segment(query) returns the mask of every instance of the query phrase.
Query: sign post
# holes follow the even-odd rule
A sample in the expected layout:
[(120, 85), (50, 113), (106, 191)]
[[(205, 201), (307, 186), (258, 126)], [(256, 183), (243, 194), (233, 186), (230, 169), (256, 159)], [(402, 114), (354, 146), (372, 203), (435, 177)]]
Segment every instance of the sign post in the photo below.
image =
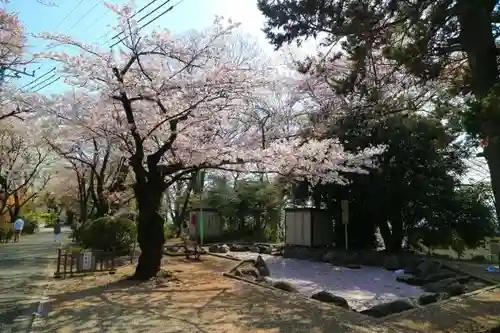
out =
[(342, 223), (344, 224), (345, 242), (345, 250), (348, 251), (348, 231), (349, 213), (348, 200), (343, 200), (341, 201), (342, 219)]
[[(200, 206), (199, 213), (199, 217), (198, 219), (199, 227), (200, 245), (203, 245), (204, 235), (204, 228), (203, 207), (203, 203), (202, 201)], [(198, 177), (197, 181), (198, 183), (198, 187), (197, 185), (200, 195), (200, 199), (204, 198), (203, 197), (204, 177), (204, 172), (202, 171), (198, 171)]]

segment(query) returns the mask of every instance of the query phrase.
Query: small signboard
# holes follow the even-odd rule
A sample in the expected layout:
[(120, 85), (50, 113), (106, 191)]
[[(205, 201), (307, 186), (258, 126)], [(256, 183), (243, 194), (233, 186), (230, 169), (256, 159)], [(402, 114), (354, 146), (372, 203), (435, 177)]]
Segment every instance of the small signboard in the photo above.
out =
[(92, 267), (92, 260), (93, 262), (92, 252), (90, 251), (85, 251), (81, 253), (81, 270), (90, 270)]

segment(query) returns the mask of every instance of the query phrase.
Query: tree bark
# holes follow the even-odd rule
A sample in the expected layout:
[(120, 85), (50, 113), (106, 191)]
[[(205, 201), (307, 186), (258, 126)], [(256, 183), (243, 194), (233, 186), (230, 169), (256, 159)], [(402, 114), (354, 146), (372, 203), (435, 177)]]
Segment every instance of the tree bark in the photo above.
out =
[(155, 277), (161, 269), (161, 264), (165, 240), (164, 233), (164, 221), (159, 212), (161, 207), (162, 198), (164, 191), (164, 185), (149, 181), (141, 185), (136, 185), (135, 190), (135, 194), (138, 205), (138, 242), (141, 252), (133, 279), (144, 281)]
[[(461, 30), (460, 35), (461, 43), (467, 55), (471, 78), (471, 89), (478, 101), (482, 102), (491, 95), (495, 97), (493, 101), (498, 100), (498, 68), (496, 42), (493, 33), (491, 15), (497, 1), (485, 1), (480, 4), (469, 0), (457, 0), (458, 16)], [(492, 188), (495, 199), (496, 216), (500, 218), (500, 125), (498, 120), (500, 112), (498, 102), (482, 103), (481, 119), (482, 123), (482, 136), (488, 140), (488, 145), (484, 150), (484, 155), (487, 161), (490, 172)]]

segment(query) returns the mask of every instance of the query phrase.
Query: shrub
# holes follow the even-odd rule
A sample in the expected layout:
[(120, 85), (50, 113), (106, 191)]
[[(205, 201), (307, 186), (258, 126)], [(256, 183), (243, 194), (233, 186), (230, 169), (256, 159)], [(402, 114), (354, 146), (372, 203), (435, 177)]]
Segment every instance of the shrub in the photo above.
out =
[(99, 218), (83, 225), (79, 231), (78, 236), (78, 241), (82, 247), (106, 251), (110, 251), (125, 252), (130, 250), (137, 236), (136, 224), (131, 220), (119, 217), (108, 217)]
[(9, 223), (2, 223), (4, 224), (0, 224), (0, 242), (10, 242), (13, 236), (13, 232), (12, 225)]
[(54, 224), (57, 219), (58, 215), (58, 214), (51, 212), (46, 212), (40, 213), (36, 212), (32, 212), (30, 213), (24, 214), (25, 218), (31, 220), (37, 221), (38, 224), (42, 224), (46, 227), (53, 227)]
[(33, 234), (38, 231), (39, 225), (38, 221), (35, 220), (29, 217), (25, 217), (24, 219), (23, 217), (24, 222), (24, 226), (22, 232), (24, 234)]

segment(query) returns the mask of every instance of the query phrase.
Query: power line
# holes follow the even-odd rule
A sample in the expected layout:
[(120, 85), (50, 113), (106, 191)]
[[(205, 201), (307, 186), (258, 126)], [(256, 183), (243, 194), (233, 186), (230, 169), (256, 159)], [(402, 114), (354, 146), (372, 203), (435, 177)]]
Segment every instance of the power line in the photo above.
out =
[(80, 0), (76, 5), (76, 6), (71, 9), (69, 13), (64, 16), (63, 18), (55, 28), (54, 30), (57, 30), (62, 24), (83, 2), (83, 0)]
[(34, 91), (35, 93), (47, 87), (48, 86), (52, 85), (52, 84), (61, 79), (61, 77), (58, 77), (48, 83), (39, 88), (35, 91)]
[[(181, 4), (184, 0), (179, 0), (178, 2), (171, 6), (163, 12), (157, 16), (141, 26), (142, 27), (139, 27), (138, 31), (142, 30), (142, 29), (155, 21), (167, 13), (173, 10), (177, 5)], [(124, 37), (109, 47), (112, 48), (127, 38), (127, 36)], [(153, 12), (150, 12), (150, 13), (137, 22), (139, 22), (144, 18), (151, 14)], [(165, 4), (171, 0), (167, 0), (164, 4)]]
[[(161, 4), (148, 13), (137, 21), (137, 25), (139, 23), (146, 18), (171, 1), (172, 0), (167, 0)], [(125, 33), (123, 30), (117, 34), (110, 39), (110, 40), (118, 38), (121, 35)], [(141, 10), (145, 9), (146, 8), (142, 8)], [(132, 17), (130, 19), (134, 17), (132, 15)], [(152, 4), (152, 3), (153, 2), (149, 3)], [(139, 13), (138, 11), (137, 15)]]
[(83, 29), (86, 31), (92, 28), (96, 23), (100, 21), (105, 17), (111, 13), (111, 10), (108, 9), (108, 10), (96, 19), (89, 24), (86, 29)]
[(81, 18), (74, 24), (73, 25), (68, 31), (72, 30), (72, 29), (94, 10), (101, 2), (102, 1), (98, 0)]
[(58, 75), (56, 74), (54, 74), (52, 75), (47, 78), (36, 84), (30, 88), (31, 90), (35, 89), (41, 85), (45, 84), (44, 83), (53, 79)]
[[(144, 10), (157, 1), (158, 0), (152, 0), (138, 11), (132, 15), (129, 19), (129, 20), (133, 18)], [(98, 42), (109, 35), (109, 32), (107, 32), (99, 38)], [(109, 40), (104, 43), (105, 44), (107, 43), (111, 40)], [(116, 37), (116, 36), (112, 38), (110, 39), (112, 39)], [(117, 37), (119, 35), (118, 33)]]
[(20, 89), (23, 89), (27, 87), (36, 82), (42, 78), (46, 76), (57, 69), (54, 66), (51, 70), (46, 72), (40, 76), (26, 84), (21, 87)]

